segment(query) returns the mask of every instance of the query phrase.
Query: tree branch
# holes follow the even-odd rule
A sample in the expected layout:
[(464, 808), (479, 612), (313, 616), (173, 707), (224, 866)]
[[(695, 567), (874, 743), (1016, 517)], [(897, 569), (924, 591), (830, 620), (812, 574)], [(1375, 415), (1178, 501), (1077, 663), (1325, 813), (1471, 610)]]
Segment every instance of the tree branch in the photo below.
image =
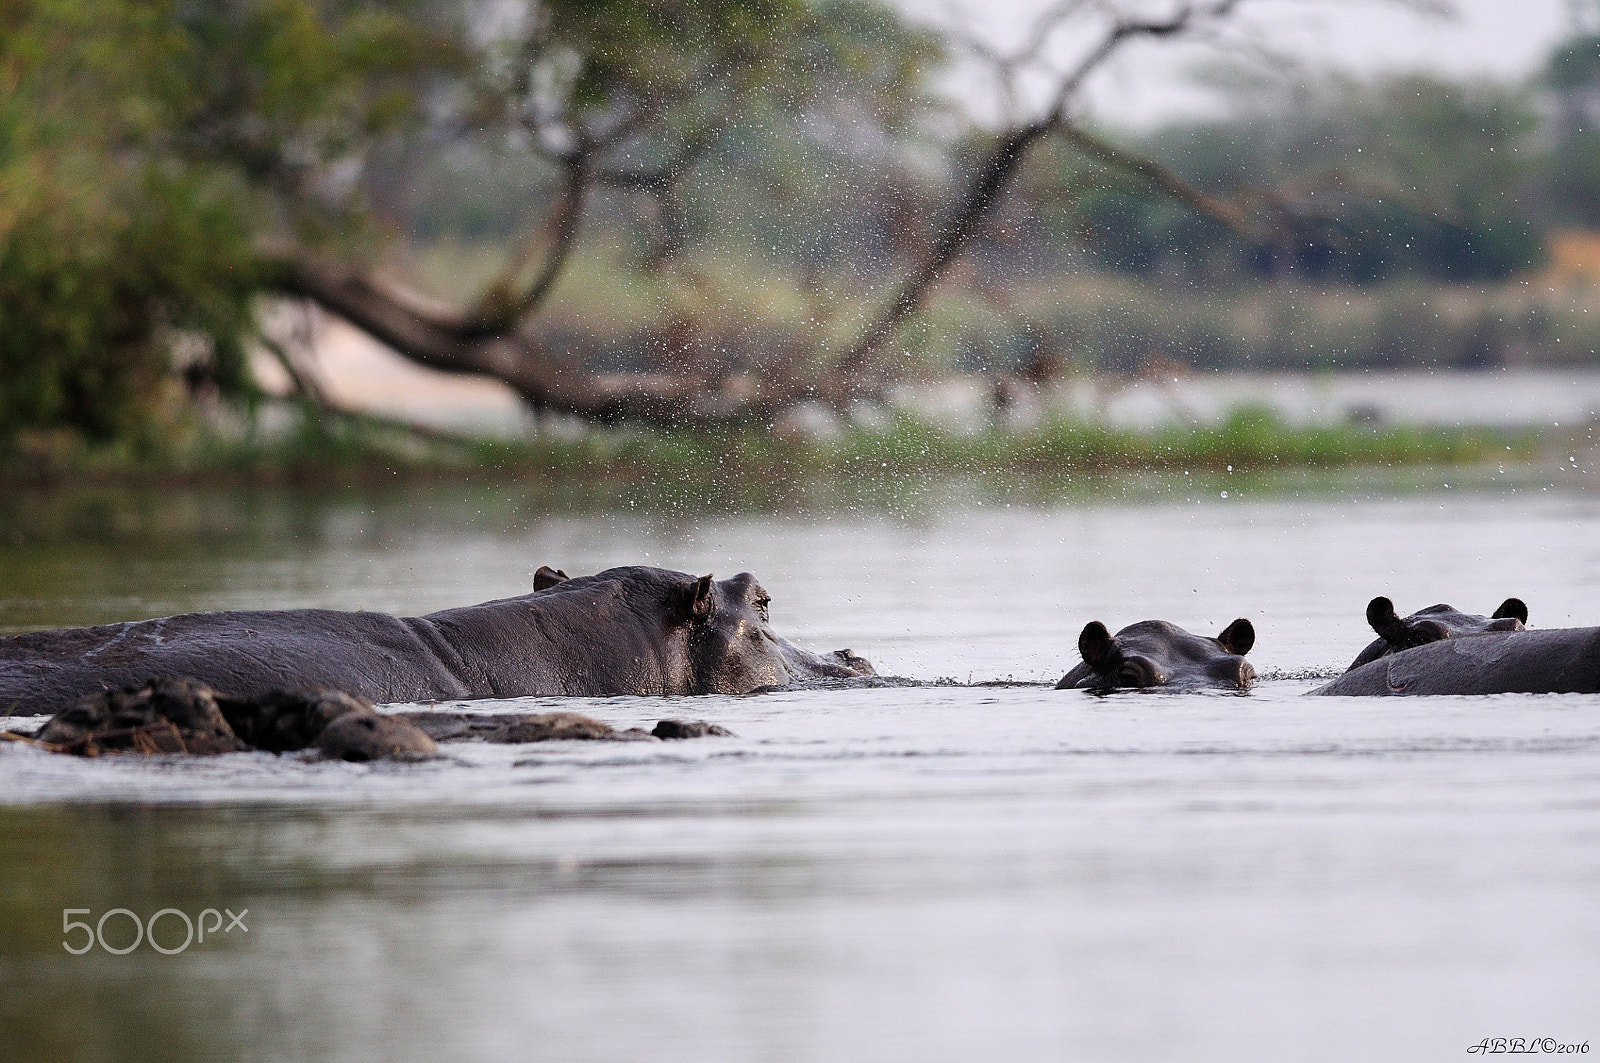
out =
[[(1044, 122), (1036, 122), (1003, 135), (988, 155), (956, 213), (946, 224), (939, 238), (915, 270), (902, 284), (893, 299), (856, 342), (836, 363), (838, 372), (852, 378), (863, 370), (871, 356), (905, 319), (918, 310), (932, 286), (957, 257), (979, 224), (1014, 177), (1028, 149), (1050, 130)], [(851, 391), (860, 392), (864, 388), (852, 384)]]
[(1099, 162), (1139, 177), (1160, 191), (1192, 208), (1197, 212), (1224, 225), (1245, 239), (1255, 240), (1263, 238), (1259, 229), (1251, 224), (1245, 213), (1237, 204), (1207, 193), (1185, 180), (1173, 170), (1145, 157), (1137, 156), (1111, 145), (1070, 122), (1062, 121), (1057, 130), (1065, 140)]
[[(905, 319), (919, 310), (928, 293), (958, 256), (1015, 177), (1030, 148), (1043, 137), (1066, 127), (1068, 106), (1087, 78), (1128, 41), (1138, 38), (1162, 38), (1184, 33), (1197, 22), (1224, 19), (1237, 5), (1238, 0), (1215, 0), (1207, 4), (1185, 4), (1167, 19), (1147, 20), (1117, 18), (1095, 47), (1059, 83), (1044, 116), (998, 136), (957, 210), (941, 229), (939, 237), (885, 307), (835, 365), (848, 382), (850, 392), (860, 396), (866, 389), (866, 382), (858, 380), (873, 355)], [(1027, 48), (1039, 49), (1051, 30), (1042, 19), (1035, 27)], [(1065, 3), (1052, 8), (1045, 19), (1062, 19), (1076, 9), (1076, 4)]]
[(523, 334), (486, 335), (466, 316), (431, 311), (368, 278), (299, 249), (289, 248), (266, 252), (272, 286), (285, 294), (309, 298), (414, 362), (440, 371), (485, 375), (504, 381), (536, 409), (555, 409), (600, 422), (639, 421), (663, 425), (764, 420), (805, 397), (834, 389), (829, 382), (765, 381), (738, 375), (715, 379), (689, 374), (649, 373), (594, 374), (574, 360), (554, 356), (535, 339)]
[[(469, 313), (470, 327), (475, 335), (484, 337), (512, 332), (521, 320), (541, 306), (565, 267), (579, 232), (591, 174), (586, 147), (581, 147), (563, 159), (562, 189), (544, 228), (546, 239), (525, 238), (498, 279), (485, 290)], [(527, 285), (518, 291), (519, 281), (540, 245), (548, 245), (544, 265)]]

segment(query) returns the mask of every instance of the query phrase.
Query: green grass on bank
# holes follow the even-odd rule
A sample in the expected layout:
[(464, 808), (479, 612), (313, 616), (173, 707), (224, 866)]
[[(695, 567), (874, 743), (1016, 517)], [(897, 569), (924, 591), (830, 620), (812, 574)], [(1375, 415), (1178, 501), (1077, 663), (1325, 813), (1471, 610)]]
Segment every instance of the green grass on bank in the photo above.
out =
[(861, 476), (1096, 474), (1125, 470), (1244, 471), (1470, 465), (1501, 461), (1528, 462), (1572, 442), (1570, 435), (1554, 440), (1534, 429), (1290, 424), (1265, 409), (1244, 408), (1218, 424), (1137, 430), (1072, 419), (1049, 420), (1021, 429), (994, 426), (974, 431), (947, 429), (902, 414), (816, 436), (780, 435), (764, 427), (738, 425), (709, 429), (583, 428), (540, 431), (512, 440), (481, 440), (436, 433), (419, 434), (377, 419), (304, 420), (290, 432), (226, 439), (197, 429), (155, 451), (90, 450), (64, 439), (33, 441), (0, 466), (0, 478), (7, 482), (123, 481), (278, 482), (333, 483), (463, 474), (581, 484), (701, 476), (717, 482)]

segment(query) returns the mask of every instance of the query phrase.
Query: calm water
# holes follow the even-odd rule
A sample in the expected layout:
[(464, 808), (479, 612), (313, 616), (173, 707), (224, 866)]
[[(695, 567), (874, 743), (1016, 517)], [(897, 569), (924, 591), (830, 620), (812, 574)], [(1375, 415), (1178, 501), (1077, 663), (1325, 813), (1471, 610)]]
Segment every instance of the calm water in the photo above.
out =
[[(798, 692), (742, 698), (505, 701), (478, 707), (577, 709), (623, 726), (688, 715), (727, 724), (740, 737), (663, 745), (454, 746), (446, 762), (376, 768), (247, 754), (202, 761), (61, 758), (0, 746), (0, 1057), (112, 1059), (995, 1060), (1455, 1060), (1484, 1037), (1600, 1039), (1600, 696), (1309, 700), (1298, 696), (1365, 645), (1364, 603), (1386, 592), (1406, 611), (1441, 600), (1478, 612), (1522, 596), (1536, 625), (1600, 624), (1600, 495), (1534, 483), (1424, 484), (1403, 493), (1360, 481), (1302, 490), (1178, 477), (1130, 492), (907, 488), (874, 500), (739, 514), (713, 491), (619, 495), (587, 506), (503, 488), (322, 495), (218, 492), (21, 498), (0, 521), (0, 630), (123, 619), (197, 608), (318, 605), (414, 612), (523, 592), (540, 563), (578, 573), (636, 561), (722, 575), (753, 570), (772, 594), (774, 625), (812, 649), (855, 648), (889, 674), (997, 685)], [(1262, 683), (1250, 696), (1088, 695), (1043, 688), (1068, 668), (1081, 625), (1163, 617), (1212, 634), (1238, 615), (1254, 621)], [(248, 910), (247, 927), (166, 957), (143, 945), (124, 956), (63, 951), (62, 909)], [(133, 937), (120, 915), (104, 928), (113, 948)]]

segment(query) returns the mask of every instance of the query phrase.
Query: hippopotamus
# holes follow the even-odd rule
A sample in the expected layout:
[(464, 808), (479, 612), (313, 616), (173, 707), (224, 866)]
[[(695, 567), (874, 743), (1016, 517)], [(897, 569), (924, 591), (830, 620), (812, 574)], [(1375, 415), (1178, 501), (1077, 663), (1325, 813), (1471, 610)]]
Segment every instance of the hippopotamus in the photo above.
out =
[(1352, 670), (1384, 656), (1438, 640), (1489, 632), (1523, 630), (1528, 618), (1528, 607), (1518, 598), (1507, 598), (1490, 617), (1463, 613), (1446, 604), (1438, 604), (1418, 611), (1403, 619), (1398, 617), (1392, 601), (1380, 595), (1369, 603), (1366, 610), (1367, 621), (1379, 637), (1361, 651), (1346, 671)]
[(532, 594), (412, 617), (318, 609), (194, 613), (101, 626), (0, 636), (0, 714), (25, 715), (55, 713), (102, 689), (143, 684), (153, 677), (190, 678), (239, 697), (256, 697), (278, 688), (327, 687), (380, 703), (546, 695), (651, 695), (740, 694), (812, 680), (874, 674), (870, 663), (846, 650), (820, 656), (793, 645), (772, 631), (768, 616), (769, 596), (749, 572), (723, 580), (648, 567), (617, 567), (592, 576), (568, 578), (553, 568), (539, 571)]
[(1079, 636), (1079, 650), (1084, 660), (1059, 681), (1055, 689), (1082, 688), (1100, 692), (1123, 688), (1150, 688), (1154, 687), (1248, 689), (1255, 678), (1255, 670), (1244, 657), (1256, 641), (1253, 626), (1247, 618), (1234, 619), (1215, 639), (1195, 635), (1167, 621), (1142, 621), (1123, 628), (1113, 637), (1102, 622), (1091, 621)]
[(1600, 693), (1600, 627), (1579, 628), (1526, 630), (1497, 630), (1442, 638), (1383, 656), (1354, 668), (1309, 693), (1319, 695), (1422, 695), (1521, 693)]

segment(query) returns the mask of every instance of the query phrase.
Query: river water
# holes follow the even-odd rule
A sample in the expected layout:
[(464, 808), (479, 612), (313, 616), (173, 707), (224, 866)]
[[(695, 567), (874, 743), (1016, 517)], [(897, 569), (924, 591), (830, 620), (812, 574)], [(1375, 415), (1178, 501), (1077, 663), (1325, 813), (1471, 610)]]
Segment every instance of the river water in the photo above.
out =
[[(0, 632), (205, 608), (324, 606), (418, 612), (523, 592), (541, 563), (580, 573), (631, 562), (726, 575), (750, 569), (772, 594), (774, 627), (811, 649), (850, 648), (923, 685), (691, 699), (523, 699), (475, 706), (520, 711), (572, 708), (625, 727), (675, 715), (722, 722), (739, 737), (675, 743), (454, 746), (442, 762), (364, 767), (250, 753), (205, 760), (58, 757), (0, 744), (0, 1057), (49, 1059), (1052, 1060), (1453, 1060), (1486, 1037), (1600, 1041), (1600, 696), (1321, 700), (1299, 696), (1365, 645), (1364, 603), (1385, 592), (1406, 612), (1439, 601), (1486, 613), (1511, 594), (1528, 601), (1534, 627), (1600, 623), (1600, 496), (1568, 477), (1445, 474), (1297, 483), (1173, 475), (1131, 485), (902, 485), (890, 492), (753, 508), (699, 487), (559, 498), (526, 488), (442, 486), (332, 493), (189, 491), (20, 497), (0, 521)], [(1259, 686), (1247, 696), (1056, 693), (1084, 622), (1164, 618), (1212, 634), (1239, 615), (1256, 624)], [(166, 956), (150, 948), (69, 955), (63, 919), (96, 921), (112, 909), (243, 912), (244, 926)], [(128, 915), (102, 925), (112, 949), (134, 940)], [(167, 914), (157, 941), (176, 949), (185, 928)]]

